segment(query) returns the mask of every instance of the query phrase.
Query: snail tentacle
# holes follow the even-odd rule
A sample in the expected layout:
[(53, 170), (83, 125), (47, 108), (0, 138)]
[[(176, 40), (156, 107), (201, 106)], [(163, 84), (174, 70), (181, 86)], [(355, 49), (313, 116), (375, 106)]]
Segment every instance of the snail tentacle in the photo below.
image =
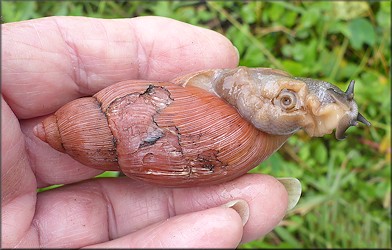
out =
[(353, 101), (354, 95), (354, 88), (355, 82), (356, 81), (352, 80), (349, 85), (345, 93), (347, 97), (347, 100), (351, 101), (352, 99)]
[(360, 113), (358, 113), (357, 120), (358, 121), (368, 126), (371, 126), (371, 123)]

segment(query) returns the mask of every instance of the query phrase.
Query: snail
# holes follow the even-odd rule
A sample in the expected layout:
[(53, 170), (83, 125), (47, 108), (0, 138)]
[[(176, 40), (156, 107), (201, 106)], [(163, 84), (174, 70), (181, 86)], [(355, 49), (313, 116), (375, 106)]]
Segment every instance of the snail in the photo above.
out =
[(233, 69), (215, 69), (201, 71), (181, 76), (169, 82), (131, 80), (119, 82), (100, 91), (91, 97), (83, 97), (69, 102), (34, 127), (34, 134), (55, 149), (68, 154), (79, 162), (96, 169), (121, 171), (128, 177), (167, 187), (185, 187), (218, 184), (241, 176), (259, 164), (282, 146), (286, 140), (301, 128), (310, 136), (319, 137), (334, 132), (338, 140), (345, 139), (344, 131), (360, 122), (371, 125), (359, 112), (354, 97), (354, 81), (351, 81), (345, 92), (328, 82), (306, 78), (294, 77), (284, 71), (268, 68), (249, 68), (242, 66)]

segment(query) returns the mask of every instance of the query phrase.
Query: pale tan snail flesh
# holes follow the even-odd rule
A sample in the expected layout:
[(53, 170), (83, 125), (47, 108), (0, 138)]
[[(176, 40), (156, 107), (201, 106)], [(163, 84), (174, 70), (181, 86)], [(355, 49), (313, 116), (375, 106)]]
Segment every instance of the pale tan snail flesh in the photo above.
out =
[(345, 130), (350, 126), (356, 125), (358, 121), (371, 125), (358, 111), (357, 105), (353, 99), (354, 81), (351, 82), (346, 92), (327, 82), (305, 78), (292, 77), (287, 73), (276, 69), (238, 67), (233, 69), (218, 69), (201, 71), (179, 77), (170, 82), (158, 82), (134, 80), (124, 81), (110, 86), (100, 91), (93, 96), (77, 99), (65, 105), (34, 128), (35, 135), (54, 148), (69, 155), (80, 162), (91, 167), (106, 170), (119, 170), (129, 177), (165, 186), (176, 187), (184, 187), (216, 184), (231, 180), (244, 174), (256, 166), (281, 147), (288, 137), (300, 129), (304, 129), (310, 136), (320, 136), (331, 133), (336, 129), (336, 139), (343, 139)]

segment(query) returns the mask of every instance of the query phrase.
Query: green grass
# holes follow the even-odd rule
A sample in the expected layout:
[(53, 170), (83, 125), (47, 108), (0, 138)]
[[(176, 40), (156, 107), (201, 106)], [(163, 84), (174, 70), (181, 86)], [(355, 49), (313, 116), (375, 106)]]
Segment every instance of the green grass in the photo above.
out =
[(133, 17), (147, 15), (165, 16), (220, 32), (230, 39), (239, 50), (242, 65), (280, 68), (294, 75), (321, 79), (332, 82), (344, 89), (352, 78), (356, 80), (356, 97), (361, 113), (373, 123), (371, 127), (350, 128), (348, 139), (337, 142), (332, 135), (310, 139), (302, 131), (291, 137), (279, 151), (252, 171), (266, 173), (279, 177), (293, 176), (301, 180), (303, 187), (302, 197), (296, 208), (291, 211), (277, 228), (263, 238), (239, 246), (243, 248), (352, 248), (356, 247), (391, 248), (391, 178), (390, 160), (391, 148), (390, 142), (391, 130), (390, 90), (391, 40), (391, 5), (390, 1), (370, 2), (285, 1), (267, 2), (256, 1), (242, 2), (232, 1), (222, 2), (216, 1), (204, 3), (197, 1), (161, 1), (157, 2), (141, 1), (124, 2), (120, 1), (67, 2), (36, 2), (32, 1), (8, 2), (2, 1), (3, 22), (11, 22), (53, 15), (78, 15), (107, 18)]

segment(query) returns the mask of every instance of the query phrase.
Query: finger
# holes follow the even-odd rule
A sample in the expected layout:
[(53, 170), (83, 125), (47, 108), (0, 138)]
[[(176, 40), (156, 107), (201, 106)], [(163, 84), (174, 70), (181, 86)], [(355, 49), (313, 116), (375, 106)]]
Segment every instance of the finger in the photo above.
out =
[[(287, 206), (287, 193), (282, 185), (273, 177), (265, 175), (248, 174), (227, 183), (215, 186), (177, 189), (161, 188), (132, 180), (128, 178), (102, 178), (64, 187), (40, 194), (35, 219), (37, 232), (39, 232), (41, 247), (80, 247), (99, 243), (118, 238), (138, 231), (144, 228), (176, 216), (220, 206), (230, 201), (240, 199), (246, 201), (249, 207), (249, 218), (243, 229), (242, 241), (246, 242), (261, 237), (273, 229), (281, 220), (285, 214)], [(57, 226), (61, 224), (61, 229)]]
[(288, 195), (286, 190), (282, 184), (276, 179), (271, 176), (256, 174), (247, 174), (230, 182), (214, 187), (203, 187), (191, 189), (187, 189), (173, 190), (175, 198), (174, 205), (177, 213), (181, 213), (203, 209), (208, 206), (224, 204), (232, 200), (241, 199), (246, 201), (249, 206), (249, 218), (244, 227), (244, 232), (242, 242), (249, 242), (267, 234), (282, 220), (286, 213), (288, 202)]
[(29, 118), (52, 113), (62, 105), (71, 100), (84, 95), (90, 95), (111, 84), (124, 80), (132, 79), (169, 80), (179, 75), (207, 68), (235, 67), (238, 62), (238, 56), (230, 41), (223, 36), (215, 32), (163, 17), (143, 17), (111, 20), (80, 17), (50, 17), (2, 25), (3, 38), (2, 63), (2, 91), (5, 99), (18, 118)]
[(237, 213), (233, 209), (229, 208), (218, 207), (197, 212), (176, 216), (164, 221), (156, 223), (152, 225), (130, 234), (111, 241), (106, 242), (89, 246), (87, 248), (121, 248), (125, 247), (132, 248), (223, 248), (236, 248), (241, 241), (243, 230), (241, 219)]
[(25, 151), (24, 138), (19, 126), (18, 121), (2, 97), (1, 128), (2, 140), (1, 151), (2, 149), (1, 165), (1, 198), (2, 214), (1, 218), (2, 224), (2, 247), (15, 246), (20, 243), (20, 239), (28, 236), (31, 232), (31, 222), (34, 215), (36, 199), (36, 184), (34, 175), (29, 166), (28, 157)]

